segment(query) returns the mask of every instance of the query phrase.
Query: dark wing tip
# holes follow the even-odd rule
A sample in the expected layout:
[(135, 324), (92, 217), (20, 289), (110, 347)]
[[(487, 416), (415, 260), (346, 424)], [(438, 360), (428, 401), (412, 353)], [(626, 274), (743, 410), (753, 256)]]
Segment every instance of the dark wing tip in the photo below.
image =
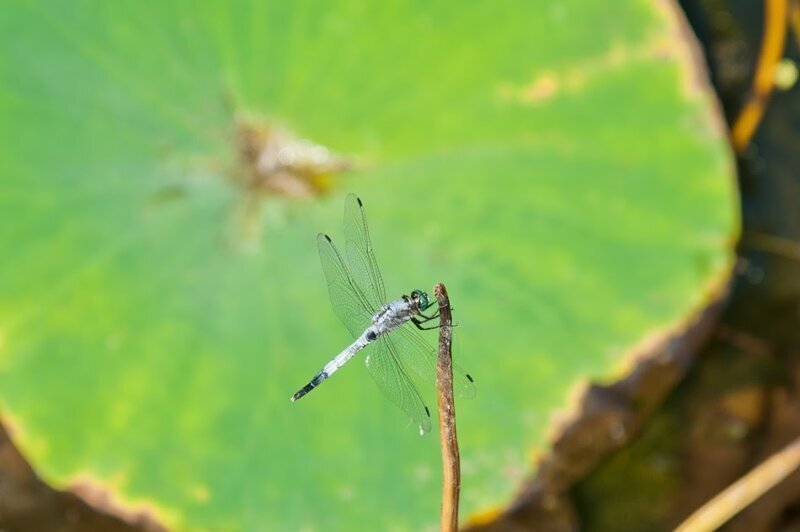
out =
[(430, 412), (427, 406), (423, 407), (425, 408), (426, 413), (429, 418), (431, 417), (430, 414)]
[(466, 377), (469, 381), (474, 383), (473, 377), (469, 374), (466, 374)]
[(332, 239), (326, 234), (322, 234), (327, 241), (332, 243)]
[(360, 207), (363, 207), (363, 204), (361, 200), (358, 196), (355, 196), (357, 202)]

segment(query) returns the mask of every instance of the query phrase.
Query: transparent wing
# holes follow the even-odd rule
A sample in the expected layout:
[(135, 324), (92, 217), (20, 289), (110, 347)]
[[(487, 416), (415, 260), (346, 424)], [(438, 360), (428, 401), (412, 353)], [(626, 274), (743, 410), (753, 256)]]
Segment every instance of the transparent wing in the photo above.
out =
[(346, 252), (351, 274), (357, 285), (361, 290), (370, 306), (376, 310), (386, 303), (385, 286), (375, 258), (369, 234), (364, 208), (359, 198), (353, 194), (349, 194), (345, 200), (344, 219), (344, 228), (346, 244)]
[[(406, 368), (408, 368), (423, 381), (436, 385), (437, 373), (437, 352), (408, 322), (395, 330), (388, 333), (397, 349), (400, 359)], [(466, 398), (473, 398), (476, 394), (476, 388), (472, 377), (453, 361), (453, 384), (454, 396)]]
[(430, 413), (416, 387), (399, 360), (397, 350), (392, 341), (387, 335), (382, 335), (374, 344), (373, 348), (366, 358), (365, 362), (369, 371), (379, 388), (388, 399), (403, 410), (420, 429), (423, 433), (431, 430)]
[(340, 254), (329, 237), (321, 232), (317, 237), (317, 242), (320, 259), (327, 283), (332, 307), (335, 313), (354, 338), (360, 336), (370, 324), (372, 314), (378, 307), (371, 308), (366, 298), (349, 273)]

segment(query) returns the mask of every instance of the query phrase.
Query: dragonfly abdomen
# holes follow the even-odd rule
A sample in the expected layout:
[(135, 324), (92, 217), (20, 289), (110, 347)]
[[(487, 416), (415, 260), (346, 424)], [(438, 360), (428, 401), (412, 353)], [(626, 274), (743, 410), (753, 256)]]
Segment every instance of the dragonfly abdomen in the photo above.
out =
[(291, 401), (295, 401), (305, 395), (318, 386), (327, 379), (367, 345), (377, 339), (379, 332), (376, 332), (371, 326), (365, 333), (322, 368), (309, 383), (299, 390), (292, 396)]
[(316, 374), (312, 380), (292, 396), (291, 401), (294, 402), (308, 393), (316, 387), (323, 382), (329, 377), (328, 373), (323, 370)]

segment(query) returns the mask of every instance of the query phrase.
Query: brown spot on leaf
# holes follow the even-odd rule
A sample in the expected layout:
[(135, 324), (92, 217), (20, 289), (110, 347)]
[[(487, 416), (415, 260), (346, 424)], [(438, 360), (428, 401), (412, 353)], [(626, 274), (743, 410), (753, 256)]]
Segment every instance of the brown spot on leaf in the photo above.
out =
[(266, 193), (290, 197), (311, 197), (321, 194), (329, 188), (331, 175), (351, 169), (352, 165), (350, 161), (343, 157), (333, 153), (326, 147), (306, 139), (296, 137), (284, 129), (274, 126), (266, 126), (251, 120), (237, 122), (237, 141), (242, 169), (233, 176), (233, 181), (250, 193)]
[(230, 179), (242, 193), (233, 213), (233, 229), (232, 240), (236, 247), (248, 249), (257, 248), (260, 240), (264, 200), (269, 196), (293, 198), (309, 198), (324, 194), (331, 187), (334, 176), (353, 168), (352, 160), (336, 154), (324, 146), (294, 135), (283, 128), (253, 119), (241, 119), (236, 121), (235, 132), (235, 141), (238, 159), (235, 167), (229, 174)]

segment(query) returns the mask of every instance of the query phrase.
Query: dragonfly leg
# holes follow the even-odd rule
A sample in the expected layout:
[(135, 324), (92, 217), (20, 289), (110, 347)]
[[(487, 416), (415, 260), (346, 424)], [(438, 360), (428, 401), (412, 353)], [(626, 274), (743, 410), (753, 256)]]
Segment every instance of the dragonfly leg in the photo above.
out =
[(425, 319), (425, 321), (428, 321), (432, 319), (438, 318), (440, 314), (439, 310), (437, 310), (436, 313), (430, 316), (423, 314), (425, 313), (419, 312), (418, 315)]
[(425, 320), (420, 320), (415, 317), (412, 317), (411, 320), (417, 329), (422, 330), (430, 330), (439, 329), (441, 326), (441, 324), (435, 326), (427, 327), (423, 327), (422, 324), (427, 323), (425, 322), (430, 321), (432, 318)]
[[(421, 316), (427, 320), (438, 318), (440, 315), (440, 311), (441, 310), (437, 309), (434, 315), (428, 316), (421, 312), (418, 312), (418, 315)], [(454, 309), (451, 305), (450, 309), (451, 313)]]

